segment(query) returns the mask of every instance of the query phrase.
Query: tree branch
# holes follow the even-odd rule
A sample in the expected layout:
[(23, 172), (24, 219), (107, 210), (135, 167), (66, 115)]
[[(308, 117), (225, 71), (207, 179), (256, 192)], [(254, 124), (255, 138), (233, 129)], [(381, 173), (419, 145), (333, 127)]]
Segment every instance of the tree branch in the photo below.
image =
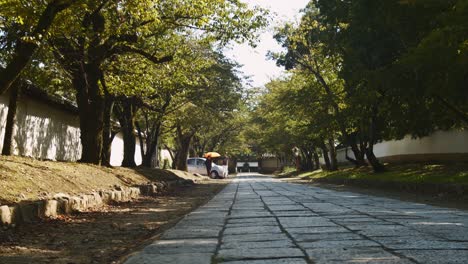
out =
[(112, 53), (131, 53), (138, 54), (144, 57), (155, 64), (160, 64), (168, 62), (173, 60), (173, 55), (169, 55), (161, 57), (157, 57), (145, 51), (131, 46), (125, 45), (119, 45), (115, 47), (114, 48), (114, 52)]

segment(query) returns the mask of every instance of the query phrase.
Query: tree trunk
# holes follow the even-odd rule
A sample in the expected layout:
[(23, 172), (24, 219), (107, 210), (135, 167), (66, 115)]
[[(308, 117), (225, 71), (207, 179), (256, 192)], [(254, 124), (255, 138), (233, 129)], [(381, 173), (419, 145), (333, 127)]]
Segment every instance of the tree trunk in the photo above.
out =
[(5, 131), (4, 138), (3, 142), (2, 155), (11, 155), (12, 153), (13, 130), (15, 122), (17, 110), (17, 104), (21, 91), (19, 81), (15, 81), (12, 86), (13, 87), (9, 99), (8, 112), (7, 117), (7, 121), (5, 127)]
[(174, 158), (171, 168), (175, 170), (176, 168), (177, 170), (177, 163), (179, 155), (180, 154), (179, 151), (176, 151), (174, 155)]
[(359, 150), (356, 142), (350, 134), (346, 130), (344, 123), (345, 120), (342, 115), (338, 103), (334, 100), (335, 96), (333, 92), (328, 84), (321, 74), (317, 64), (317, 69), (309, 67), (309, 68), (324, 89), (326, 94), (327, 94), (327, 98), (335, 113), (335, 118), (341, 132), (345, 138), (346, 142), (351, 148), (355, 156), (355, 160), (351, 158), (347, 159), (358, 167), (367, 165), (364, 159), (364, 152)]
[(190, 144), (192, 137), (192, 135), (187, 135), (180, 139), (179, 140), (180, 147), (176, 160), (176, 169), (179, 170), (187, 171), (187, 159), (189, 154), (189, 150)]
[(102, 159), (101, 163), (102, 165), (110, 167), (111, 152), (111, 148), (113, 139), (114, 138), (116, 133), (112, 133), (112, 126), (111, 119), (113, 108), (114, 103), (113, 99), (110, 95), (106, 93), (105, 95), (104, 116), (103, 139), (103, 144)]
[(330, 157), (330, 170), (335, 171), (338, 169), (338, 165), (336, 149), (334, 143), (334, 141), (331, 137), (328, 141)]
[(328, 151), (324, 143), (322, 143), (321, 147), (320, 147), (322, 151), (323, 156), (325, 163), (326, 170), (331, 170), (331, 163), (329, 158)]
[(347, 140), (348, 145), (350, 146), (353, 153), (355, 157), (355, 159), (350, 158), (347, 154), (346, 159), (352, 163), (357, 167), (367, 166), (367, 164), (365, 160), (365, 148), (361, 148), (360, 150), (357, 144), (355, 136), (347, 135), (344, 136), (348, 138)]
[(122, 128), (123, 133), (124, 149), (124, 155), (122, 163), (122, 167), (124, 167), (133, 168), (137, 166), (135, 161), (136, 141), (135, 135), (131, 125), (127, 124), (128, 125)]
[(174, 169), (175, 169), (175, 164), (176, 156), (173, 152), (171, 148), (168, 147), (168, 145), (164, 144), (164, 148), (167, 149), (172, 160), (171, 168)]
[(313, 157), (315, 165), (314, 169), (316, 170), (320, 169), (320, 162), (318, 154), (316, 150), (314, 150), (313, 153)]
[(177, 128), (177, 133), (178, 149), (175, 162), (176, 164), (175, 168), (179, 170), (187, 171), (187, 160), (189, 153), (190, 144), (195, 132), (183, 133), (181, 128), (179, 125)]
[(301, 170), (304, 171), (310, 171), (314, 169), (314, 164), (312, 158), (313, 158), (312, 153), (312, 151), (310, 151), (306, 148), (302, 149), (301, 147), (301, 151), (302, 161), (303, 159)]
[[(376, 135), (375, 136), (377, 129), (376, 124), (375, 117), (374, 115), (371, 119), (370, 123), (369, 136), (369, 145), (366, 150), (366, 156), (373, 169), (374, 172), (377, 173), (385, 171), (385, 168), (383, 164), (381, 164), (373, 152), (373, 147), (376, 141), (375, 139)], [(376, 110), (374, 108), (374, 114)]]
[[(141, 146), (145, 145), (145, 148), (141, 147), (142, 162), (142, 166), (150, 168), (151, 167), (159, 167), (159, 156), (157, 152), (159, 146), (159, 142), (161, 130), (161, 125), (162, 125), (160, 121), (155, 121), (151, 127), (146, 123), (146, 142), (144, 142), (143, 137), (143, 132), (141, 126), (137, 121), (135, 124), (138, 132), (138, 136), (140, 141)], [(156, 157), (156, 161), (153, 165), (153, 157)], [(148, 122), (148, 119), (145, 120)]]
[[(146, 141), (143, 138), (143, 133), (140, 125), (138, 121), (136, 122), (135, 123), (135, 127), (136, 125), (138, 139), (140, 143), (140, 151), (142, 159), (142, 166), (149, 167), (145, 165), (145, 158), (148, 147), (148, 141), (150, 141), (150, 137), (147, 132), (146, 135)], [(146, 144), (144, 143), (146, 142)], [(146, 147), (143, 147), (144, 146)]]
[(28, 64), (38, 47), (38, 42), (42, 41), (42, 36), (45, 36), (45, 34), (52, 24), (57, 14), (67, 8), (71, 5), (71, 1), (62, 1), (57, 0), (53, 1), (50, 1), (41, 15), (36, 26), (30, 36), (37, 38), (36, 41), (24, 41), (20, 39), (17, 40), (17, 45), (11, 60), (8, 63), (5, 68), (0, 70), (0, 95), (6, 92), (15, 81), (23, 70)]
[(377, 173), (386, 171), (385, 170), (385, 166), (379, 162), (379, 161), (373, 152), (373, 147), (368, 147), (366, 151), (366, 156), (373, 169), (373, 171)]
[(101, 165), (103, 145), (103, 133), (105, 101), (98, 84), (101, 74), (99, 68), (95, 65), (87, 65), (80, 71), (75, 73), (73, 80), (73, 85), (77, 93), (77, 102), (79, 111), (82, 152), (80, 162)]
[(135, 124), (134, 117), (136, 110), (136, 106), (134, 102), (134, 98), (125, 98), (119, 102), (120, 108), (118, 115), (119, 122), (123, 133), (124, 149), (124, 155), (122, 163), (122, 167), (129, 167), (131, 168), (136, 167), (135, 159), (136, 145)]
[(147, 143), (147, 152), (146, 152), (144, 157), (143, 158), (143, 166), (147, 167), (151, 167), (152, 163), (153, 157), (156, 157), (156, 167), (160, 166), (159, 165), (159, 156), (157, 152), (159, 146), (160, 132), (161, 124), (159, 124), (154, 127), (155, 131), (152, 132), (152, 135), (151, 140), (148, 145), (148, 141)]

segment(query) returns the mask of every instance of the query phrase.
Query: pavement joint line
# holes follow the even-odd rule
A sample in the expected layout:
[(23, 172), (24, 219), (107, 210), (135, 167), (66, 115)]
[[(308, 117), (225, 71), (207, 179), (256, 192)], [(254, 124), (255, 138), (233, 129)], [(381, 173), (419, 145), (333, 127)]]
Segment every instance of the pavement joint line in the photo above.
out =
[[(400, 253), (398, 253), (382, 244), (382, 243), (371, 238), (365, 235), (353, 230), (349, 228), (345, 225), (339, 223), (332, 219), (325, 216), (319, 212), (317, 212), (307, 207), (303, 204), (302, 203), (292, 199), (288, 197), (290, 199), (300, 204), (306, 208), (306, 210), (310, 210), (312, 212), (317, 214), (322, 217), (326, 218), (330, 221), (337, 225), (342, 227), (353, 233), (362, 237), (367, 240), (369, 240), (379, 245), (384, 250), (400, 258), (405, 259), (414, 263), (419, 264), (421, 264), (415, 260)], [(365, 215), (372, 216), (354, 209), (348, 208), (348, 207), (337, 204), (317, 198), (319, 200), (325, 203), (329, 203), (338, 206), (353, 210)], [(277, 194), (281, 195), (280, 193)], [(405, 225), (400, 225), (403, 226)]]
[(214, 253), (211, 259), (211, 264), (215, 264), (220, 262), (216, 259), (216, 257), (221, 247), (223, 235), (224, 235), (224, 232), (227, 227), (228, 220), (232, 210), (236, 202), (237, 194), (238, 196), (239, 187), (240, 183), (238, 182), (236, 182), (237, 186), (236, 185), (236, 190), (231, 204), (229, 208), (228, 213), (224, 219), (224, 221), (223, 226), (218, 235), (218, 242)]
[[(310, 264), (314, 264), (314, 263), (308, 255), (305, 249), (302, 247), (300, 245), (293, 237), (283, 226), (276, 215), (273, 212), (268, 206), (263, 199), (263, 197), (257, 193), (253, 187), (251, 185), (252, 190), (258, 195), (259, 195), (260, 199), (264, 204), (266, 210), (268, 210), (274, 217), (277, 222), (280, 229), (292, 242), (304, 255), (306, 257), (302, 258), (305, 259), (306, 262)], [(268, 190), (272, 191), (269, 187)], [(292, 199), (287, 198), (290, 200)]]

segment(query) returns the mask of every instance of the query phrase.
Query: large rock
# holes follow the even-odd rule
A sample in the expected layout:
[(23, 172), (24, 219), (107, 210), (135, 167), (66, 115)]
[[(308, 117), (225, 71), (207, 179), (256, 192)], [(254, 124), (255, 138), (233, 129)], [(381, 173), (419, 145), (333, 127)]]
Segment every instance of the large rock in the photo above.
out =
[(0, 207), (0, 223), (3, 225), (10, 225), (12, 222), (12, 215), (9, 207), (5, 205), (1, 206)]
[(57, 198), (57, 212), (60, 214), (70, 214), (72, 211), (70, 200), (70, 197), (67, 198), (63, 197), (59, 197), (61, 198)]
[(89, 200), (87, 196), (88, 195), (80, 195), (79, 198), (80, 206), (82, 209), (80, 210), (86, 210), (88, 208)]
[(29, 223), (35, 222), (39, 218), (40, 212), (43, 207), (43, 203), (42, 201), (39, 201), (35, 202), (24, 202), (19, 204), (19, 210), (21, 214), (21, 218), (22, 222)]
[(150, 190), (148, 194), (150, 195), (154, 195), (157, 194), (161, 187), (162, 190), (162, 186), (161, 185), (153, 184), (149, 184), (151, 185), (147, 185), (149, 186), (149, 190)]
[(122, 188), (121, 195), (121, 200), (122, 202), (126, 202), (129, 201), (129, 189), (127, 188)]
[(21, 222), (21, 213), (18, 205), (14, 205), (9, 207), (10, 211), (12, 224), (16, 223)]
[(87, 194), (89, 195), (84, 195), (84, 196), (87, 201), (86, 208), (93, 208), (97, 207), (97, 202), (95, 196), (92, 194)]
[(137, 199), (139, 197), (140, 193), (140, 189), (135, 187), (132, 187), (130, 190), (130, 195), (132, 199)]
[(113, 192), (115, 193), (115, 196), (114, 201), (118, 202), (122, 201), (122, 191), (118, 190)]
[(72, 211), (71, 204), (70, 202), (71, 196), (67, 194), (62, 193), (58, 193), (53, 196), (54, 198), (57, 202), (57, 213), (60, 214), (70, 214)]
[(110, 203), (108, 202), (112, 201), (112, 191), (101, 191), (99, 192), (103, 203)]
[(75, 196), (71, 196), (69, 201), (71, 210), (74, 211), (80, 211), (84, 208), (81, 207), (81, 201), (80, 197)]
[(93, 192), (92, 195), (94, 198), (95, 206), (97, 207), (101, 207), (103, 204), (103, 200), (99, 193), (95, 192)]
[(56, 200), (46, 200), (44, 203), (44, 207), (43, 216), (47, 218), (55, 218), (57, 217), (57, 213), (58, 203)]

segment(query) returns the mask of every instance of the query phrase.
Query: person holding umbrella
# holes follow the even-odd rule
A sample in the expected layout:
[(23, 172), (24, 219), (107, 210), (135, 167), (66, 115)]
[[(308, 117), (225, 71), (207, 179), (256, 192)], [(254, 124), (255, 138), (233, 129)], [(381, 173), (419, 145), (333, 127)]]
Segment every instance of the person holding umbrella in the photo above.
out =
[(211, 157), (206, 157), (205, 164), (207, 171), (207, 175), (210, 176), (212, 166), (212, 162)]
[(212, 159), (215, 158), (222, 156), (219, 153), (215, 152), (209, 152), (203, 155), (206, 159), (205, 164), (207, 170), (207, 174), (209, 177), (211, 173), (212, 163)]

